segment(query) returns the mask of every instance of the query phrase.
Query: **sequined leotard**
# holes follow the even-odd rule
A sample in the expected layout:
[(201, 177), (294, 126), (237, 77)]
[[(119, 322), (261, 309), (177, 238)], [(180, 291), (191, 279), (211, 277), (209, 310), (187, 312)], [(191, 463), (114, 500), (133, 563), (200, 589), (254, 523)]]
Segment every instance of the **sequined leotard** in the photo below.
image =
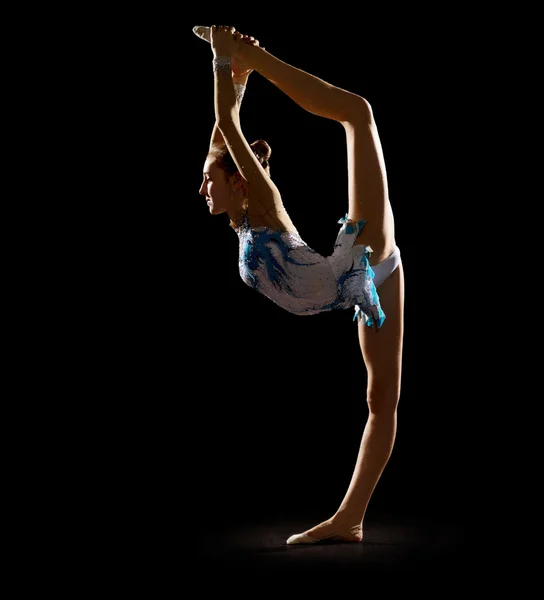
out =
[(275, 231), (265, 227), (250, 227), (246, 217), (236, 229), (239, 240), (239, 270), (242, 280), (249, 286), (266, 296), (285, 310), (298, 315), (310, 315), (332, 310), (355, 307), (354, 319), (358, 317), (368, 326), (381, 326), (385, 319), (374, 282), (374, 272), (368, 261), (372, 249), (367, 246), (354, 244), (366, 221), (349, 222), (347, 216), (339, 220), (342, 225), (338, 234), (332, 255), (325, 257), (313, 250), (296, 233)]

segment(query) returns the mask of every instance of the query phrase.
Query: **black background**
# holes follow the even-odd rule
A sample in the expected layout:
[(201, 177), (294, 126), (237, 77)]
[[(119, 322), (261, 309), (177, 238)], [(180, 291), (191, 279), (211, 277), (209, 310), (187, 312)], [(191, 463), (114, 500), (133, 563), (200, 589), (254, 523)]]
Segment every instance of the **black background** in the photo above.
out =
[[(108, 113), (109, 139), (100, 167), (103, 173), (116, 172), (116, 186), (107, 188), (115, 203), (92, 209), (101, 223), (101, 239), (95, 239), (97, 287), (89, 284), (88, 294), (96, 308), (87, 320), (88, 334), (102, 345), (89, 364), (98, 376), (88, 386), (105, 389), (118, 400), (105, 409), (106, 438), (114, 440), (107, 473), (115, 489), (131, 488), (130, 500), (119, 503), (118, 515), (145, 514), (150, 530), (175, 545), (177, 536), (199, 540), (211, 526), (221, 529), (258, 521), (266, 524), (298, 518), (328, 519), (338, 507), (349, 484), (367, 414), (365, 398), (366, 374), (351, 310), (303, 318), (287, 313), (243, 284), (237, 269), (238, 240), (225, 215), (211, 216), (199, 190), (214, 119), (212, 48), (192, 33), (193, 25), (228, 24), (259, 39), (261, 44), (281, 59), (366, 98), (372, 105), (384, 152), (406, 282), (404, 358), (397, 438), (393, 453), (369, 505), (367, 516), (455, 523), (461, 532), (475, 502), (474, 464), (469, 460), (470, 396), (463, 366), (457, 298), (444, 278), (436, 230), (456, 224), (455, 212), (445, 210), (455, 192), (434, 165), (456, 152), (429, 141), (449, 127), (436, 86), (436, 56), (432, 57), (430, 32), (419, 25), (418, 16), (365, 15), (359, 23), (345, 13), (286, 21), (281, 13), (263, 16), (259, 11), (235, 15), (187, 14), (181, 21), (168, 13), (129, 33), (138, 43), (113, 57), (107, 73), (118, 96), (104, 85), (93, 92)], [(330, 252), (347, 206), (347, 176), (344, 134), (341, 125), (307, 113), (257, 73), (251, 74), (241, 110), (242, 129), (248, 141), (263, 138), (272, 146), (271, 172), (291, 216), (304, 240), (324, 255)]]
[[(183, 300), (191, 306), (180, 318), (194, 326), (185, 342), (192, 350), (184, 364), (195, 387), (186, 397), (191, 408), (190, 427), (196, 436), (195, 461), (199, 509), (222, 521), (321, 512), (324, 519), (334, 513), (348, 486), (367, 414), (365, 398), (366, 375), (351, 311), (324, 314), (307, 319), (288, 314), (244, 285), (237, 272), (237, 239), (225, 216), (212, 217), (198, 192), (213, 119), (213, 79), (210, 47), (193, 35), (186, 43), (190, 49), (191, 87), (183, 113), (190, 122), (180, 124), (191, 141), (180, 140), (180, 147), (187, 146), (179, 199), (192, 225), (181, 227), (179, 276), (187, 285)], [(449, 516), (457, 496), (458, 468), (452, 463), (455, 425), (455, 403), (444, 386), (430, 386), (421, 381), (422, 354), (418, 352), (418, 333), (426, 318), (426, 281), (422, 261), (415, 249), (421, 243), (424, 182), (421, 178), (424, 144), (420, 137), (414, 102), (415, 51), (402, 52), (402, 40), (394, 53), (383, 44), (390, 34), (387, 22), (377, 23), (370, 35), (346, 35), (345, 28), (322, 25), (296, 33), (261, 20), (244, 19), (234, 24), (240, 31), (253, 35), (273, 54), (334, 84), (364, 96), (371, 103), (380, 134), (388, 171), (390, 194), (406, 276), (406, 314), (402, 392), (398, 414), (398, 434), (393, 454), (368, 508)], [(319, 252), (330, 253), (338, 228), (337, 220), (347, 212), (347, 176), (344, 134), (341, 125), (307, 113), (257, 73), (251, 74), (241, 110), (242, 129), (249, 142), (262, 137), (272, 146), (271, 173), (282, 194), (285, 204), (304, 239)]]

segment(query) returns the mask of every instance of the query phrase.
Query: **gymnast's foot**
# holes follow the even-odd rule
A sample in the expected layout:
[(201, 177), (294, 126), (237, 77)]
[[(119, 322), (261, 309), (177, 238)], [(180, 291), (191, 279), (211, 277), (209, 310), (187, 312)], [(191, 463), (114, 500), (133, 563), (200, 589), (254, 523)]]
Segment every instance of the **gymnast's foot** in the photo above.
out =
[[(233, 75), (238, 76), (248, 75), (253, 69), (248, 67), (243, 61), (236, 57), (232, 57), (232, 67)], [(200, 38), (210, 43), (211, 28), (206, 26), (195, 26), (192, 31)], [(243, 42), (248, 45), (255, 46), (259, 46), (259, 41), (252, 36), (244, 35), (237, 31), (233, 34), (237, 42)]]
[(337, 522), (333, 518), (325, 521), (301, 534), (295, 534), (289, 537), (286, 543), (290, 545), (297, 544), (334, 543), (352, 543), (361, 542), (363, 538), (362, 524), (358, 524), (353, 526), (348, 526), (342, 525)]
[(199, 37), (204, 40), (208, 42), (210, 42), (210, 36), (211, 28), (206, 26), (197, 26), (193, 27), (193, 32)]
[[(194, 26), (192, 31), (198, 37), (207, 42), (211, 44), (211, 27), (205, 26)], [(238, 42), (241, 41), (247, 44), (255, 46), (259, 46), (259, 41), (252, 36), (244, 35), (237, 31), (236, 30), (233, 34)]]

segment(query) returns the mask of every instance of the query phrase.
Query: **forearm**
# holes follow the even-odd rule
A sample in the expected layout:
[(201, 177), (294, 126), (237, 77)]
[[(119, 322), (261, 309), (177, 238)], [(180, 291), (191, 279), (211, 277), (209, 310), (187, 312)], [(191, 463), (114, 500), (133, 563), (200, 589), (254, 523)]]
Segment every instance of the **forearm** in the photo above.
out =
[(234, 87), (232, 79), (231, 62), (230, 57), (220, 56), (214, 58), (213, 62), (214, 80), (214, 105), (216, 121), (217, 126), (221, 129), (228, 127), (239, 122), (239, 116)]
[[(240, 110), (241, 103), (244, 95), (250, 73), (246, 73), (238, 76), (233, 74), (232, 77), (232, 81), (235, 93), (236, 101), (238, 106), (238, 110)], [(213, 145), (219, 145), (224, 144), (224, 140), (217, 123), (217, 117), (213, 129), (210, 143), (210, 147)]]

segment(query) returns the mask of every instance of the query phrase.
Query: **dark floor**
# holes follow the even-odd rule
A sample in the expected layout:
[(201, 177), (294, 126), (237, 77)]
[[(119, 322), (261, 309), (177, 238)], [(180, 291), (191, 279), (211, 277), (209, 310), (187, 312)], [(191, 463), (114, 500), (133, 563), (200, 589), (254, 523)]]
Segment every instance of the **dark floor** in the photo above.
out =
[(315, 580), (314, 575), (322, 582), (327, 575), (361, 575), (368, 583), (376, 575), (383, 582), (385, 576), (392, 575), (389, 584), (401, 583), (393, 577), (397, 575), (404, 581), (422, 576), (429, 586), (433, 579), (447, 577), (454, 586), (474, 578), (474, 553), (467, 541), (467, 534), (459, 524), (406, 517), (400, 518), (384, 515), (366, 520), (363, 543), (335, 543), (308, 545), (286, 545), (286, 540), (291, 534), (302, 532), (317, 522), (306, 519), (272, 519), (258, 522), (226, 525), (215, 530), (209, 529), (199, 533), (197, 556), (200, 570), (208, 574), (211, 581), (215, 579), (245, 582), (254, 577), (268, 581), (270, 585), (281, 583), (283, 577), (291, 578), (297, 575)]

